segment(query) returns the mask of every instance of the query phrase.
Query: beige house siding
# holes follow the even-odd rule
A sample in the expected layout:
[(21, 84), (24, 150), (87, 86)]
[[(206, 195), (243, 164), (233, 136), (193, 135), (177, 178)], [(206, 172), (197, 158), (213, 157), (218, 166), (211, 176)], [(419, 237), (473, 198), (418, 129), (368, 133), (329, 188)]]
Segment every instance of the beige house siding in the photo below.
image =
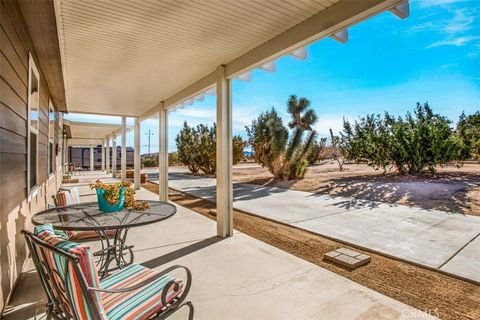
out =
[[(56, 158), (53, 175), (48, 175), (48, 168), (49, 100), (53, 100), (48, 86), (45, 80), (45, 69), (39, 60), (22, 13), (21, 7), (15, 2), (2, 0), (0, 10), (1, 17), (0, 22), (1, 41), (0, 50), (0, 230), (0, 268), (1, 272), (0, 285), (0, 310), (2, 310), (7, 299), (20, 274), (28, 253), (23, 237), (20, 232), (23, 229), (31, 229), (31, 215), (46, 208), (51, 201), (51, 196), (60, 184), (61, 170), (60, 162), (61, 150), (56, 151), (59, 144), (60, 114), (57, 113), (55, 124), (53, 153)], [(37, 154), (38, 164), (37, 184), (38, 188), (29, 196), (27, 189), (27, 182), (28, 114), (27, 96), (28, 84), (29, 52), (31, 54), (40, 73), (40, 99)]]

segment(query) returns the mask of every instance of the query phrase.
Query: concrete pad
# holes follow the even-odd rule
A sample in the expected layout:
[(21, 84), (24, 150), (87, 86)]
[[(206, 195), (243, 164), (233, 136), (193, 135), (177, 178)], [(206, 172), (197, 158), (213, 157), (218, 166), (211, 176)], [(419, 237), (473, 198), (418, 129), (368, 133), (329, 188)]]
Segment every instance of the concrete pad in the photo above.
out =
[(471, 242), (442, 267), (439, 269), (451, 273), (470, 279), (480, 282), (480, 236), (477, 236), (474, 241)]
[[(142, 229), (132, 229), (130, 235), (135, 247), (136, 262), (161, 270), (171, 264), (184, 264), (192, 270), (194, 281), (189, 297), (194, 303), (196, 310), (195, 319), (312, 319), (318, 318), (335, 319), (369, 318), (378, 311), (384, 318), (402, 318), (411, 308), (298, 258), (238, 232), (233, 237), (222, 240), (210, 237), (214, 232), (214, 222), (197, 214), (184, 216), (189, 210), (179, 207), (177, 215), (167, 221)], [(183, 230), (187, 221), (197, 228)], [(150, 243), (150, 247), (138, 250), (143, 243)], [(152, 234), (161, 235), (157, 241)], [(278, 308), (278, 301), (282, 301), (282, 307)], [(183, 319), (181, 315), (174, 319)], [(183, 221), (179, 227), (178, 220)], [(210, 232), (206, 226), (211, 225)], [(197, 246), (198, 242), (206, 244)]]
[[(249, 184), (234, 183), (234, 207), (261, 216), (298, 227), (306, 230), (333, 238), (432, 268), (439, 268), (476, 235), (480, 232), (480, 217), (452, 213), (435, 210), (425, 210), (420, 208), (342, 197), (334, 197), (293, 190)], [(197, 177), (176, 172), (170, 175), (170, 186), (184, 192), (209, 200), (215, 201), (215, 178)], [(480, 262), (480, 254), (463, 261), (472, 265), (460, 268), (454, 263), (441, 269), (460, 276), (467, 274), (470, 279), (477, 279), (477, 275), (464, 270), (477, 267)], [(458, 259), (464, 259), (461, 254)]]
[(480, 232), (480, 220), (474, 217), (458, 215), (440, 215), (426, 211), (413, 211), (400, 207), (374, 210), (369, 209), (361, 210), (353, 210), (326, 217), (291, 224), (313, 232), (331, 237), (393, 256), (437, 269), (467, 242)]

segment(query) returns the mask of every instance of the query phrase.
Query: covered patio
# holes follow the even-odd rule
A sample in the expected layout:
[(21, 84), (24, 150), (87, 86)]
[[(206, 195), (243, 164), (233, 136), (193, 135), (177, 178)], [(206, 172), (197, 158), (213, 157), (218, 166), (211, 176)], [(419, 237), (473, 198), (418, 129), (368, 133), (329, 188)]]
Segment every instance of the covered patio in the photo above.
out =
[[(217, 236), (233, 236), (232, 205), (232, 79), (251, 80), (251, 70), (258, 68), (270, 73), (276, 70), (275, 60), (287, 54), (304, 61), (308, 56), (307, 45), (328, 37), (342, 44), (348, 42), (348, 28), (375, 15), (388, 11), (402, 19), (409, 16), (409, 3), (405, 0), (366, 0), (362, 1), (324, 0), (300, 2), (257, 3), (220, 1), (216, 3), (189, 4), (172, 2), (120, 2), (113, 4), (56, 0), (55, 7), (59, 45), (69, 112), (116, 116), (122, 117), (122, 150), (121, 179), (126, 177), (125, 151), (126, 117), (134, 117), (134, 180), (137, 187), (140, 177), (140, 128), (142, 121), (153, 117), (158, 119), (159, 143), (159, 200), (168, 200), (168, 115), (170, 111), (189, 105), (207, 95), (216, 95), (217, 147), (216, 151), (217, 185)], [(102, 138), (108, 151), (111, 141), (115, 146), (115, 135), (106, 135)], [(107, 171), (117, 169), (113, 163), (105, 163)]]
[[(177, 214), (163, 222), (132, 229), (128, 237), (134, 245), (135, 262), (160, 271), (173, 264), (187, 265), (193, 275), (193, 285), (188, 298), (196, 307), (196, 319), (398, 319), (421, 315), (427, 318), (422, 312), (239, 232), (233, 229), (232, 160), (232, 79), (250, 80), (250, 70), (259, 68), (268, 72), (275, 72), (275, 59), (288, 54), (303, 61), (308, 55), (307, 45), (327, 37), (344, 44), (348, 41), (348, 27), (388, 10), (402, 19), (409, 15), (408, 1), (402, 0), (328, 0), (261, 2), (250, 1), (182, 2), (117, 1), (105, 2), (62, 0), (31, 2), (10, 2), (2, 0), (2, 4), (12, 16), (9, 20), (12, 25), (25, 23), (28, 36), (12, 35), (36, 49), (42, 77), (52, 92), (51, 110), (58, 113), (62, 136), (51, 140), (58, 143), (55, 171), (38, 185), (26, 183), (21, 189), (25, 197), (7, 207), (9, 230), (3, 233), (9, 239), (4, 246), (10, 255), (1, 264), (16, 267), (7, 277), (4, 315), (6, 319), (33, 319), (36, 313), (44, 311), (45, 296), (27, 255), (17, 255), (15, 250), (26, 250), (19, 230), (31, 228), (31, 216), (52, 204), (50, 197), (61, 187), (79, 187), (81, 202), (96, 200), (88, 185), (98, 178), (110, 183), (117, 181), (116, 136), (122, 135), (120, 180), (126, 180), (126, 133), (131, 129), (134, 133), (134, 182), (138, 199), (168, 201), (168, 113), (209, 95), (216, 95), (217, 144), (216, 149), (216, 223), (177, 204)], [(141, 188), (140, 181), (141, 122), (152, 117), (158, 118), (159, 144), (159, 195)], [(79, 181), (73, 184), (61, 184), (58, 179), (66, 172), (68, 146), (88, 146), (90, 150), (90, 168), (94, 169), (93, 148), (99, 145), (102, 151), (101, 171), (89, 171), (77, 177)], [(60, 112), (121, 117), (121, 125), (85, 123), (64, 120)], [(31, 137), (18, 153), (25, 156), (27, 167), (18, 169), (28, 180), (36, 163), (31, 162)], [(127, 118), (134, 118), (133, 128), (127, 127)], [(27, 113), (31, 111), (31, 99), (29, 95)], [(31, 70), (23, 83), (30, 83)], [(173, 316), (179, 319), (186, 316), (180, 312)], [(37, 21), (37, 11), (42, 12), (42, 19)], [(38, 94), (38, 87), (30, 95)], [(23, 121), (30, 123), (30, 115)]]
[[(161, 271), (171, 265), (178, 264), (188, 266), (192, 272), (194, 281), (189, 296), (195, 307), (195, 319), (316, 319), (320, 317), (327, 319), (406, 319), (421, 315), (425, 319), (430, 316), (406, 305), (269, 245), (234, 230), (234, 237), (222, 238), (214, 236), (216, 227), (213, 221), (192, 211), (177, 205), (177, 214), (166, 221), (130, 230), (129, 239), (134, 246), (135, 262)], [(39, 317), (43, 314), (46, 297), (33, 265), (29, 262), (6, 311), (5, 320), (33, 319), (36, 312)], [(82, 201), (94, 201), (96, 197), (87, 186), (97, 178), (111, 182), (115, 181), (109, 175), (96, 171), (79, 176), (80, 181), (75, 185), (79, 188)], [(138, 192), (138, 198), (155, 200), (159, 196), (142, 188)], [(186, 319), (186, 311), (180, 311), (174, 314), (174, 319)], [(93, 248), (99, 244), (92, 242)]]

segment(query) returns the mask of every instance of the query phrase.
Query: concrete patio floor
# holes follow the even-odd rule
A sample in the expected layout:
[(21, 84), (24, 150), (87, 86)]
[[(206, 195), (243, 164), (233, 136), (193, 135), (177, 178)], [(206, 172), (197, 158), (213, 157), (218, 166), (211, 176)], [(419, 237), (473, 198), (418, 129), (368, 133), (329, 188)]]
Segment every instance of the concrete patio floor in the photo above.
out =
[[(215, 222), (183, 207), (177, 206), (177, 214), (171, 218), (162, 222), (137, 228), (132, 228), (129, 233), (129, 243), (134, 244), (135, 261), (151, 268), (161, 270), (173, 264), (181, 264), (189, 267), (193, 275), (193, 284), (189, 297), (195, 307), (195, 319), (405, 319), (418, 317), (429, 318), (428, 315), (390, 298), (239, 232), (235, 232), (233, 237), (225, 239), (215, 237), (216, 227)], [(33, 319), (34, 313), (45, 298), (37, 276), (31, 267), (23, 274), (5, 315), (5, 320)], [(82, 202), (95, 199), (88, 187), (88, 183), (98, 177), (106, 180), (104, 175), (97, 173), (86, 173), (84, 177), (80, 177), (79, 188), (82, 194)], [(142, 189), (138, 193), (137, 199), (157, 199), (157, 195)], [(186, 311), (175, 314), (174, 319), (185, 319)]]
[[(356, 246), (371, 250), (443, 272), (478, 283), (480, 283), (480, 217), (445, 212), (391, 204), (341, 197), (334, 197), (280, 188), (234, 182), (234, 208), (297, 227)], [(188, 175), (178, 171), (170, 172), (169, 187), (215, 202), (215, 179)]]

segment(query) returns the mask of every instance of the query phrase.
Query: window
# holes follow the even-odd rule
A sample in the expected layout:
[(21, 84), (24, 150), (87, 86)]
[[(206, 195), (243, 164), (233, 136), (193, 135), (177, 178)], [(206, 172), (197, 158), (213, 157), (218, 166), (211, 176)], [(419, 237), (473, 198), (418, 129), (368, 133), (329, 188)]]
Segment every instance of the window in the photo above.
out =
[(38, 162), (37, 152), (38, 134), (39, 108), (39, 101), (40, 99), (39, 94), (40, 80), (38, 70), (31, 55), (30, 54), (29, 63), (28, 99), (28, 123), (29, 129), (28, 133), (27, 166), (27, 172), (28, 188), (29, 192), (38, 185), (37, 174), (38, 170), (37, 166)]
[(49, 120), (48, 133), (49, 131), (48, 152), (48, 172), (49, 176), (53, 174), (54, 173), (55, 163), (55, 146), (54, 141), (55, 127), (56, 115), (52, 104), (50, 100), (49, 102), (49, 115), (48, 113)]

